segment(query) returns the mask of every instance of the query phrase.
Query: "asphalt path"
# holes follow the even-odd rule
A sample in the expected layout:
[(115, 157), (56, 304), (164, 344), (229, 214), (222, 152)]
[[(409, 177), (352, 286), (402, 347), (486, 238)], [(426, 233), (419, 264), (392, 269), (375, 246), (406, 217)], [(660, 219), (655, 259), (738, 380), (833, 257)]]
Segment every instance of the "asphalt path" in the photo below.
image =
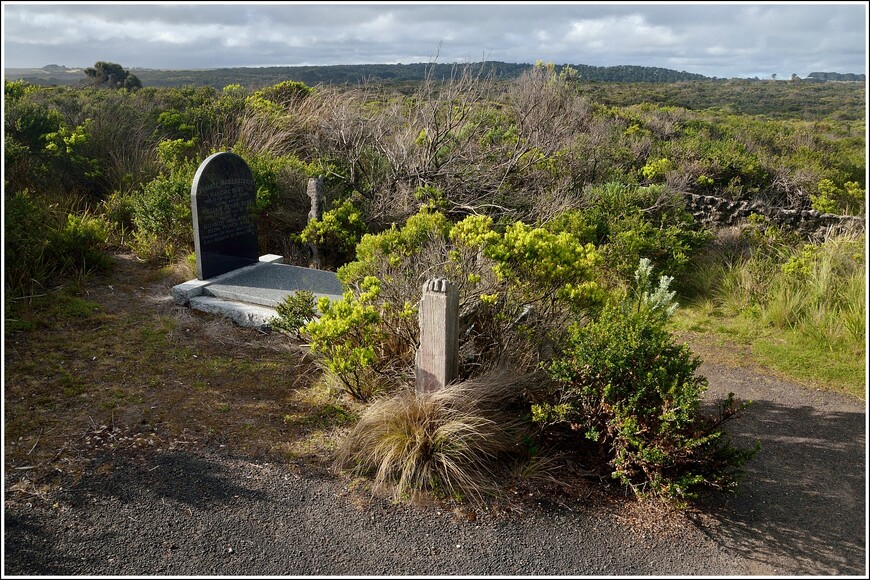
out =
[(762, 443), (762, 450), (749, 465), (738, 495), (710, 503), (698, 517), (680, 517), (681, 525), (658, 525), (591, 504), (527, 501), (523, 509), (511, 511), (445, 509), (436, 505), (396, 504), (369, 496), (342, 478), (303, 466), (251, 461), (221, 449), (157, 450), (141, 457), (118, 452), (97, 458), (88, 474), (38, 499), (7, 495), (4, 512), (4, 575), (48, 575), (395, 576), (400, 575), (449, 576), (607, 576), (866, 575), (866, 404), (846, 396), (811, 389), (743, 368), (705, 363), (699, 371), (710, 379), (710, 397), (724, 396), (729, 390), (755, 403), (728, 427), (739, 444)]

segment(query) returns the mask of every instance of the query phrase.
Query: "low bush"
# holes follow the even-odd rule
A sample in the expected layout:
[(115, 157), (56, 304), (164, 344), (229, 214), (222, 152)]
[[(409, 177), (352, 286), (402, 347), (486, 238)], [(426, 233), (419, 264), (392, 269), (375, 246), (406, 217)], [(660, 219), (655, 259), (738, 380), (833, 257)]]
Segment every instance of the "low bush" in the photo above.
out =
[(844, 182), (843, 187), (839, 187), (829, 179), (823, 179), (818, 183), (816, 195), (810, 194), (812, 208), (823, 213), (834, 213), (850, 215), (863, 215), (866, 204), (866, 192), (856, 181)]
[(394, 227), (380, 234), (364, 236), (357, 248), (357, 260), (339, 269), (339, 278), (349, 290), (341, 300), (331, 303), (324, 299), (318, 304), (323, 316), (301, 328), (314, 350), (357, 398), (368, 398), (372, 390), (361, 386), (372, 378), (381, 383), (401, 383), (411, 372), (418, 339), (417, 307), (424, 283), (428, 278), (445, 277), (455, 282), (459, 293), (461, 320), (461, 350), (466, 353), (461, 374), (466, 378), (494, 365), (507, 355), (522, 367), (535, 369), (551, 329), (556, 329), (569, 316), (593, 305), (601, 296), (593, 277), (600, 258), (591, 244), (583, 244), (571, 233), (555, 233), (516, 222), (499, 232), (489, 217), (472, 216), (452, 225), (443, 214), (423, 209), (401, 228)]
[(357, 245), (367, 229), (361, 213), (352, 199), (346, 199), (324, 213), (320, 219), (311, 219), (297, 237), (298, 242), (317, 245), (325, 267), (336, 267), (354, 259)]
[(298, 290), (289, 295), (280, 303), (276, 307), (277, 316), (270, 321), (270, 326), (277, 330), (285, 332), (298, 338), (300, 337), (300, 329), (316, 317), (316, 306), (313, 293), (305, 290)]
[[(309, 322), (300, 329), (301, 334), (310, 340), (312, 353), (317, 355), (325, 368), (340, 380), (348, 393), (358, 400), (366, 401), (382, 387), (399, 360), (405, 363), (412, 355), (407, 340), (390, 332), (390, 325), (383, 322), (390, 319), (390, 304), (377, 301), (381, 291), (381, 283), (376, 277), (367, 277), (360, 285), (360, 291), (358, 295), (351, 291), (346, 292), (340, 300), (332, 301), (323, 296), (317, 304), (321, 316)], [(293, 325), (285, 310), (279, 313), (282, 323)]]
[(53, 233), (51, 241), (51, 249), (54, 255), (54, 261), (59, 264), (62, 271), (79, 273), (83, 274), (93, 271), (106, 270), (111, 262), (105, 251), (110, 225), (103, 217), (86, 212), (79, 215), (68, 214), (65, 224)]
[(305, 163), (292, 154), (275, 155), (265, 151), (256, 152), (237, 145), (233, 150), (245, 159), (251, 168), (256, 186), (258, 233), (265, 247), (281, 247), (293, 233), (305, 227), (310, 201), (305, 192), (308, 178), (315, 175), (316, 168)]
[(105, 251), (110, 226), (105, 219), (86, 211), (76, 211), (73, 203), (68, 204), (71, 211), (66, 211), (58, 204), (48, 204), (41, 198), (24, 191), (11, 195), (7, 194), (5, 201), (5, 251), (6, 291), (16, 295), (29, 293), (34, 287), (44, 287), (65, 276), (83, 274), (108, 268), (111, 262)]
[(181, 250), (193, 248), (191, 197), (191, 188), (199, 163), (196, 139), (162, 140), (157, 146), (157, 155), (162, 169), (157, 176), (126, 197), (129, 201), (132, 222), (134, 226), (133, 248), (142, 259), (172, 261)]
[(193, 233), (191, 225), (191, 213), (190, 190), (196, 168), (192, 162), (183, 164), (145, 184), (141, 191), (132, 196), (132, 221), (135, 227), (130, 245), (140, 258), (147, 260), (159, 260), (172, 261), (180, 250), (193, 248)]
[(567, 211), (555, 217), (546, 227), (553, 232), (569, 231), (583, 241), (592, 243), (598, 248), (604, 259), (603, 263), (613, 281), (629, 282), (639, 259), (648, 258), (655, 268), (679, 276), (684, 272), (691, 258), (713, 239), (711, 233), (697, 223), (685, 207), (685, 201), (680, 194), (659, 185), (642, 187), (615, 182), (605, 184), (584, 190), (584, 208)]
[(657, 287), (652, 286), (650, 261), (643, 259), (637, 270), (632, 291), (621, 299), (612, 299), (596, 319), (583, 326), (575, 325), (568, 331), (564, 350), (547, 365), (548, 373), (557, 383), (547, 400), (535, 404), (532, 409), (536, 421), (546, 427), (567, 427), (579, 444), (591, 445), (585, 460), (598, 458), (604, 462), (603, 468), (640, 495), (650, 494), (679, 502), (696, 496), (698, 488), (708, 486), (727, 490), (735, 485), (740, 467), (755, 451), (734, 448), (719, 427), (743, 408), (731, 396), (720, 405), (719, 416), (706, 417), (699, 411), (700, 399), (707, 387), (706, 379), (696, 374), (700, 361), (686, 346), (677, 344), (666, 328), (667, 320), (676, 308), (668, 277), (661, 277)]
[(28, 192), (24, 191), (13, 195), (5, 194), (4, 229), (6, 289), (7, 293), (24, 293), (34, 285), (43, 285), (56, 272), (56, 265), (50, 262), (50, 229), (58, 226), (58, 219), (47, 205), (32, 197)]

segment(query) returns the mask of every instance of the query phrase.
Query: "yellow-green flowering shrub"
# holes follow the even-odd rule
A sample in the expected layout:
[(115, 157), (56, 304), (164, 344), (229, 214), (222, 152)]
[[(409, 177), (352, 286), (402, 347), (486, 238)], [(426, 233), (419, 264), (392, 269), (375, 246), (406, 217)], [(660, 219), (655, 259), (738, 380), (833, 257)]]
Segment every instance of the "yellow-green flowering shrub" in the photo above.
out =
[(340, 263), (353, 257), (357, 244), (366, 231), (366, 226), (361, 213), (350, 198), (333, 208), (323, 213), (322, 218), (310, 220), (306, 226), (298, 236), (300, 242), (312, 244), (317, 244), (326, 256), (328, 263)]
[(340, 376), (349, 392), (362, 399), (369, 396), (362, 384), (371, 378), (371, 373), (395, 377), (411, 373), (419, 333), (417, 307), (426, 279), (445, 276), (456, 285), (460, 296), (461, 338), (465, 352), (473, 351), (476, 365), (492, 364), (509, 350), (521, 350), (531, 357), (528, 363), (533, 366), (538, 342), (550, 339), (550, 327), (557, 328), (565, 318), (597, 303), (603, 294), (593, 279), (601, 259), (591, 244), (584, 244), (571, 233), (557, 233), (515, 222), (500, 232), (488, 216), (470, 216), (453, 225), (442, 213), (423, 209), (400, 227), (395, 226), (378, 234), (366, 234), (356, 248), (357, 260), (339, 269), (338, 276), (349, 291), (337, 303), (320, 302), (321, 318), (301, 329), (331, 371)]
[(334, 301), (322, 296), (316, 304), (321, 313), (320, 317), (309, 322), (301, 328), (301, 333), (309, 338), (312, 351), (320, 357), (327, 369), (340, 379), (349, 393), (359, 400), (367, 400), (375, 389), (371, 375), (376, 366), (385, 335), (385, 330), (381, 324), (383, 320), (381, 309), (376, 301), (382, 286), (377, 278), (367, 277), (360, 286), (358, 295), (351, 291), (346, 292), (341, 299)]

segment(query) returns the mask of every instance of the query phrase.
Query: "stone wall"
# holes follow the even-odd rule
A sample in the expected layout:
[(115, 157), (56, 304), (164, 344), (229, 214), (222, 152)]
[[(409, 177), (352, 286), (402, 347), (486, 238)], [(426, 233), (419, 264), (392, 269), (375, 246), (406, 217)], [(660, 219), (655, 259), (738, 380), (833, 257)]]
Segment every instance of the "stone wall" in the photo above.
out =
[(823, 213), (813, 210), (787, 209), (767, 206), (758, 202), (740, 201), (733, 201), (713, 196), (708, 196), (686, 193), (687, 208), (698, 221), (707, 225), (734, 226), (754, 213), (763, 215), (778, 225), (796, 230), (803, 236), (810, 238), (823, 238), (829, 230), (840, 231), (856, 230), (865, 232), (865, 218), (861, 216), (846, 216)]

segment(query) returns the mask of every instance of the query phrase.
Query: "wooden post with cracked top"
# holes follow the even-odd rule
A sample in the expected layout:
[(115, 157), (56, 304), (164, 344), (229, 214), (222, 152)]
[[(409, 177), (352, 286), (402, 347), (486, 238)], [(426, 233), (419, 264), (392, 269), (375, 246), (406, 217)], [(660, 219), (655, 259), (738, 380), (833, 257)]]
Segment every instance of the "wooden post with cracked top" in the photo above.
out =
[(421, 392), (433, 392), (449, 384), (458, 377), (458, 334), (459, 308), (458, 289), (449, 280), (441, 278), (429, 279), (424, 285), (419, 310), (420, 344), (416, 356), (416, 391)]

